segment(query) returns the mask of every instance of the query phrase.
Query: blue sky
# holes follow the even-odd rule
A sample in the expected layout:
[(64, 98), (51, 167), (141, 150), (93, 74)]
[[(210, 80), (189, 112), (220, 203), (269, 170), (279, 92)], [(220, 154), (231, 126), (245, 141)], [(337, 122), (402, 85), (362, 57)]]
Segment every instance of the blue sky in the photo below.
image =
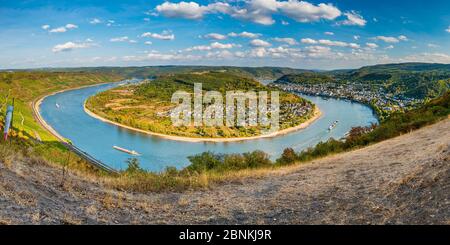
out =
[(288, 0), (234, 0), (200, 1), (196, 0), (146, 1), (137, 0), (119, 1), (88, 1), (84, 0), (60, 1), (0, 1), (0, 69), (11, 68), (102, 66), (193, 65), (278, 66), (315, 69), (353, 68), (372, 64), (413, 61), (450, 63), (450, 0), (407, 1), (390, 1), (310, 0), (306, 1)]

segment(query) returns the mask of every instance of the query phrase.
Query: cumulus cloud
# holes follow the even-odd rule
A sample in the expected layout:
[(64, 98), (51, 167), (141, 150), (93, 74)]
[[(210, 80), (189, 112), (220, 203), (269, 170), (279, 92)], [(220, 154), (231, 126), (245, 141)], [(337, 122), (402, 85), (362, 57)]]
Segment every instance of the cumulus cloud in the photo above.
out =
[(300, 40), (302, 41), (300, 42), (307, 44), (319, 44), (327, 46), (345, 47), (349, 47), (354, 49), (359, 48), (360, 48), (360, 45), (355, 43), (349, 43), (340, 41), (336, 41), (325, 39), (316, 40), (309, 38), (304, 38)]
[(375, 49), (379, 47), (377, 44), (373, 43), (366, 43), (366, 46), (371, 49)]
[(99, 19), (97, 18), (95, 18), (89, 21), (90, 24), (95, 24), (93, 25), (98, 24), (102, 23), (103, 22)]
[(127, 36), (121, 36), (123, 37), (118, 37), (112, 38), (111, 37), (110, 42), (122, 42), (137, 43), (137, 41), (132, 39), (128, 39), (130, 38)]
[(205, 35), (204, 34), (204, 38), (219, 40), (223, 40), (227, 38), (227, 36), (221, 34), (215, 33), (210, 33)]
[(445, 31), (449, 33), (450, 33), (450, 25)]
[(249, 0), (241, 4), (233, 6), (226, 2), (216, 2), (205, 5), (201, 5), (195, 2), (188, 2), (182, 1), (177, 3), (165, 2), (155, 7), (155, 10), (166, 17), (192, 19), (202, 19), (206, 14), (216, 13), (225, 14), (235, 18), (245, 20), (264, 25), (270, 25), (275, 23), (272, 14), (280, 14), (286, 16), (299, 22), (314, 22), (322, 19), (327, 20), (334, 20), (342, 14), (338, 8), (331, 4), (320, 3), (316, 5), (305, 1), (291, 0), (287, 1), (269, 0)]
[(163, 4), (156, 6), (156, 11), (161, 14), (167, 17), (177, 18), (194, 19), (201, 19), (206, 14), (218, 12), (222, 13), (227, 12), (230, 7), (230, 5), (226, 3), (220, 3), (222, 2), (207, 4), (209, 5), (200, 5), (195, 2), (185, 2), (183, 1), (178, 3), (164, 2)]
[[(290, 0), (292, 1), (286, 1), (280, 2), (274, 1), (278, 3), (278, 9), (283, 13), (289, 17), (299, 22), (312, 22), (317, 21), (321, 19), (329, 20), (333, 20), (340, 16), (342, 12), (338, 8), (331, 4), (327, 4), (321, 3), (317, 5), (312, 4), (308, 2), (304, 1)], [(258, 1), (264, 1), (260, 0)]]
[(112, 42), (125, 42), (129, 41), (129, 40), (128, 36), (122, 36), (124, 37), (120, 37), (112, 38), (109, 40)]
[(71, 51), (72, 50), (77, 49), (88, 48), (94, 46), (94, 44), (90, 42), (65, 42), (67, 43), (55, 45), (52, 50), (54, 53)]
[(315, 40), (310, 38), (305, 38), (301, 39), (301, 42), (307, 44), (315, 44), (319, 43)]
[(237, 37), (250, 38), (252, 39), (257, 38), (261, 36), (261, 34), (257, 33), (253, 33), (245, 31), (244, 32), (238, 33), (236, 33), (232, 32), (228, 34), (228, 36), (233, 37)]
[(268, 42), (260, 39), (255, 39), (251, 41), (250, 44), (255, 47), (268, 47), (272, 45)]
[(353, 26), (365, 26), (367, 22), (362, 16), (354, 11), (352, 11), (344, 13), (344, 17), (345, 15), (347, 19), (340, 22), (339, 23), (339, 24)]
[(68, 29), (74, 29), (78, 28), (78, 26), (74, 24), (66, 24), (65, 28)]
[(162, 40), (173, 40), (175, 39), (175, 35), (174, 34), (169, 32), (170, 31), (164, 31), (164, 32), (160, 34), (156, 33), (147, 32), (142, 34), (141, 37), (145, 37), (157, 39)]
[(57, 27), (59, 28), (54, 28), (48, 31), (51, 33), (63, 33), (67, 31), (68, 30), (64, 27)]
[(293, 45), (297, 45), (298, 43), (295, 39), (291, 38), (282, 38), (276, 37), (272, 39), (275, 40), (273, 41), (288, 43), (286, 44)]
[(408, 38), (406, 36), (402, 35), (401, 35), (397, 37), (387, 36), (377, 36), (371, 39), (378, 40), (388, 43), (397, 43), (401, 41), (408, 41)]
[(328, 32), (324, 32), (325, 35), (334, 35), (334, 33), (332, 32), (326, 31)]
[(218, 42), (214, 42), (209, 45), (200, 45), (189, 48), (184, 51), (186, 51), (190, 52), (191, 51), (207, 51), (215, 49), (230, 49), (238, 46), (239, 45), (229, 43), (227, 44), (222, 43)]
[(42, 26), (42, 29), (47, 30), (49, 30), (49, 33), (63, 33), (69, 31), (67, 30), (76, 29), (79, 27), (77, 25), (73, 24), (65, 24), (67, 25), (51, 29), (49, 25), (46, 25)]
[(410, 40), (406, 37), (407, 36), (402, 35), (398, 36), (398, 39), (402, 41), (406, 41)]

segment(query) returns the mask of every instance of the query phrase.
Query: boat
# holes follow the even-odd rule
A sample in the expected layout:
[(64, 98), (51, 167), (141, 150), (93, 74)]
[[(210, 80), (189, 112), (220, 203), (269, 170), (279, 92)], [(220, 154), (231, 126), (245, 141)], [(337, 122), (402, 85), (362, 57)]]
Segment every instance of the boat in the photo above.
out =
[(337, 120), (335, 121), (328, 127), (328, 131), (330, 131), (334, 129), (337, 125), (337, 123), (340, 121)]
[(58, 108), (60, 108), (60, 105), (57, 103), (54, 105)]
[(131, 155), (139, 156), (141, 155), (137, 152), (133, 150), (129, 150), (121, 147), (115, 146), (113, 146), (113, 148), (119, 151), (127, 153)]

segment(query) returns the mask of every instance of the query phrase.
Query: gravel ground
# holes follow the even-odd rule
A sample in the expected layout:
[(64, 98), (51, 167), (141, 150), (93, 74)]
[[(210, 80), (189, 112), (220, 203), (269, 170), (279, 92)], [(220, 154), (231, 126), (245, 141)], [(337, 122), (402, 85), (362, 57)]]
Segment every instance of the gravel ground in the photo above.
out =
[(132, 193), (110, 189), (104, 186), (97, 180), (70, 173), (64, 185), (61, 187), (61, 169), (41, 164), (30, 164), (25, 160), (6, 165), (0, 162), (0, 224), (219, 224), (450, 224), (450, 118), (436, 124), (408, 134), (362, 149), (317, 160), (310, 163), (271, 172), (263, 177), (243, 179), (237, 182), (222, 184), (207, 190), (189, 191), (182, 193)]

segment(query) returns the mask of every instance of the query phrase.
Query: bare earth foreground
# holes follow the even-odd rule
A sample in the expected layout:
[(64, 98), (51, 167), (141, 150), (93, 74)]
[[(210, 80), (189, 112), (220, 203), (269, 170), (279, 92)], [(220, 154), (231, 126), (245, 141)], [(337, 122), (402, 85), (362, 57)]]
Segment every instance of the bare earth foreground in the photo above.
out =
[(7, 167), (0, 162), (0, 224), (84, 224), (107, 223), (115, 224), (138, 223), (189, 224), (389, 224), (450, 224), (450, 118), (436, 124), (406, 135), (355, 151), (326, 158), (302, 165), (271, 172), (264, 177), (250, 178), (221, 185), (208, 190), (179, 193), (160, 193), (134, 194), (108, 189), (100, 184), (70, 173), (64, 187), (60, 187), (61, 170), (44, 165), (16, 162)]

